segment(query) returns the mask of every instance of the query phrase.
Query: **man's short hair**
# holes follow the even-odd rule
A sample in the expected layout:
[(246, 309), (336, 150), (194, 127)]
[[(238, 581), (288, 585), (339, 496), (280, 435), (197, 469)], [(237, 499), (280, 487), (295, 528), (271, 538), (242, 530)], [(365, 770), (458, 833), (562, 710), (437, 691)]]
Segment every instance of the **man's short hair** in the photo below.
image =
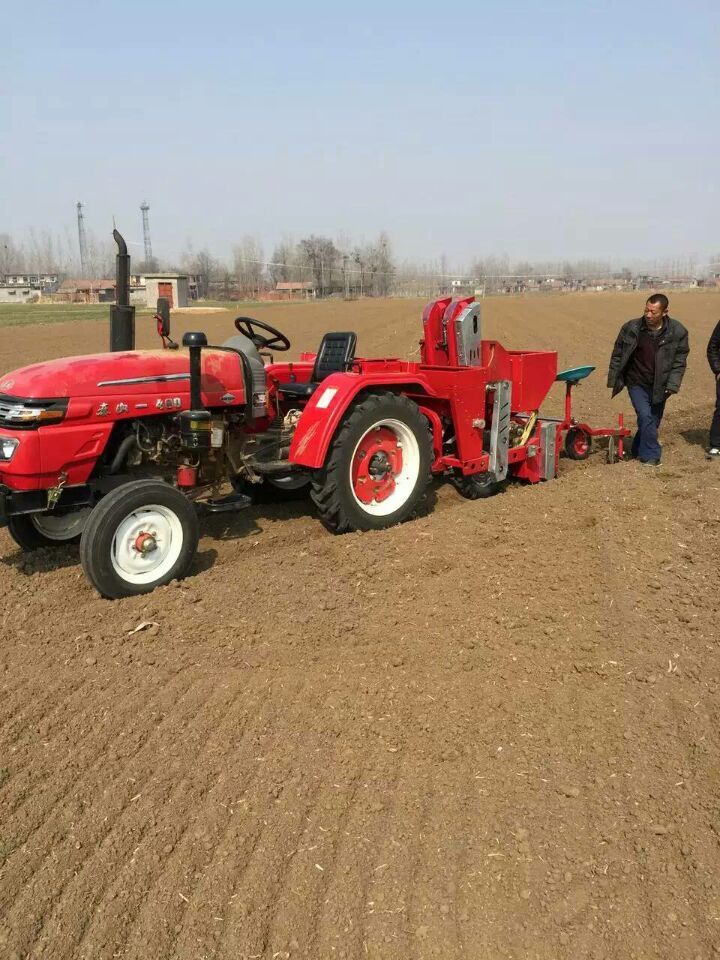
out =
[(669, 306), (669, 300), (667, 296), (661, 293), (655, 293), (648, 298), (646, 302), (654, 304), (659, 304), (662, 306), (663, 312), (667, 310)]

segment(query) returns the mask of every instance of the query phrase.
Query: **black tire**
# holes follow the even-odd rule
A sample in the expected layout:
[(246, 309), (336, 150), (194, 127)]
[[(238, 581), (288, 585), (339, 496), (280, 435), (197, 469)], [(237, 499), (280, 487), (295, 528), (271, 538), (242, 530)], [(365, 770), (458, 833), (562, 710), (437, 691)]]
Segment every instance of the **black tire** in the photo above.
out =
[(466, 498), (472, 500), (487, 498), (496, 495), (503, 487), (503, 483), (494, 479), (485, 473), (481, 473), (467, 476), (460, 473), (454, 473), (451, 478), (451, 481), (461, 495)]
[[(411, 518), (417, 511), (426, 494), (430, 482), (433, 451), (429, 424), (416, 405), (405, 397), (388, 393), (368, 395), (350, 408), (331, 443), (324, 467), (313, 474), (311, 495), (322, 523), (333, 533), (384, 529)], [(360, 445), (375, 429), (388, 431), (398, 437), (396, 429), (402, 429), (409, 447), (400, 463), (408, 473), (401, 478), (402, 489), (394, 481), (399, 476), (385, 458), (387, 471), (384, 477), (370, 483), (384, 484), (392, 479), (392, 488), (402, 492), (396, 509), (391, 509), (391, 503), (384, 508), (372, 501), (365, 506), (356, 496), (352, 475), (354, 459)], [(386, 513), (372, 513), (373, 509), (387, 509)], [(395, 423), (397, 427), (383, 426), (384, 421)], [(368, 459), (368, 465), (375, 460), (376, 454)]]
[[(160, 480), (144, 479), (127, 483), (114, 489), (103, 498), (90, 515), (82, 535), (80, 545), (81, 564), (88, 579), (103, 597), (113, 599), (148, 593), (157, 587), (186, 575), (195, 555), (199, 538), (199, 526), (194, 506), (179, 490)], [(142, 537), (149, 537), (154, 546), (146, 553), (136, 545)], [(166, 555), (153, 556), (156, 549), (164, 550)], [(136, 560), (139, 571), (129, 569)], [(145, 556), (148, 560), (146, 567), (142, 566)], [(146, 523), (149, 531), (141, 530)]]
[(571, 428), (566, 435), (564, 447), (566, 455), (571, 459), (579, 461), (587, 459), (591, 451), (591, 438), (585, 431), (579, 428)]
[[(11, 536), (18, 546), (25, 552), (30, 552), (43, 548), (55, 548), (72, 545), (79, 543), (81, 534), (63, 537), (61, 529), (56, 529), (53, 536), (48, 536), (41, 530), (45, 515), (54, 520), (56, 515), (36, 514), (22, 514), (8, 517), (8, 529)], [(58, 521), (64, 517), (71, 518), (74, 514), (57, 514)]]

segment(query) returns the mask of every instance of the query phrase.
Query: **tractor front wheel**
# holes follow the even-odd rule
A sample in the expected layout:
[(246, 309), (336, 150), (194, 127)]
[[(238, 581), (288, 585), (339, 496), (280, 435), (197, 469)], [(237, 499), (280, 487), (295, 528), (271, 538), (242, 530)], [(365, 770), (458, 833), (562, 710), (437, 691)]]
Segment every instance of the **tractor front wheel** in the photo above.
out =
[(428, 423), (414, 403), (405, 397), (392, 394), (372, 394), (357, 402), (347, 413), (330, 446), (324, 468), (315, 472), (311, 495), (324, 525), (334, 533), (385, 529), (411, 517), (420, 505), (431, 479), (432, 444)]
[(103, 498), (90, 515), (81, 539), (80, 558), (85, 575), (103, 597), (114, 599), (151, 592), (155, 587), (186, 576), (196, 552), (199, 536), (198, 521), (193, 504), (177, 489), (160, 480), (138, 480), (117, 487)]
[(85, 507), (66, 513), (58, 512), (15, 515), (8, 517), (8, 530), (13, 539), (24, 551), (29, 552), (46, 547), (65, 546), (79, 542), (80, 537), (91, 511), (91, 507)]
[(578, 428), (572, 428), (566, 433), (565, 444), (565, 452), (570, 459), (577, 460), (584, 460), (589, 457), (591, 450), (591, 439), (585, 430)]

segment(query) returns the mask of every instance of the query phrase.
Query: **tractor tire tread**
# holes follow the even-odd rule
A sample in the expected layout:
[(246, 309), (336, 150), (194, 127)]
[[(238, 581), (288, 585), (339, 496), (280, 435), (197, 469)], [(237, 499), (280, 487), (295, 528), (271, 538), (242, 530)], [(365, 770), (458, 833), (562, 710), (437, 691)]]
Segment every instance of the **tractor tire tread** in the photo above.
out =
[[(164, 481), (146, 477), (123, 484), (101, 499), (90, 515), (80, 540), (80, 561), (86, 577), (105, 599), (116, 599), (150, 592), (157, 587), (174, 579), (182, 579), (186, 574), (194, 557), (199, 539), (199, 523), (194, 507), (176, 488)], [(106, 532), (102, 528), (123, 499), (135, 499), (141, 491), (148, 491), (144, 502), (153, 503), (152, 490), (158, 495), (154, 498), (161, 500), (169, 491), (181, 498), (191, 508), (183, 513), (185, 540), (181, 556), (169, 574), (156, 581), (133, 588), (118, 576), (112, 566), (108, 549), (107, 554), (101, 541)], [(132, 506), (126, 506), (122, 509), (131, 510)], [(137, 506), (143, 504), (141, 499)]]
[[(320, 520), (327, 529), (337, 535), (358, 529), (345, 510), (340, 493), (338, 478), (342, 469), (342, 457), (350, 435), (357, 422), (366, 416), (383, 418), (388, 398), (388, 393), (369, 393), (358, 399), (346, 414), (332, 442), (325, 465), (314, 472), (310, 496), (316, 508)], [(426, 498), (428, 488), (432, 480), (431, 465), (433, 457), (432, 450), (432, 434), (430, 425), (414, 403), (400, 394), (391, 394), (393, 401), (399, 402), (406, 416), (425, 435), (427, 444), (425, 453), (427, 468), (420, 482), (421, 488), (411, 508), (399, 523), (414, 518), (417, 514)]]
[(470, 500), (486, 499), (495, 495), (503, 489), (504, 485), (502, 481), (488, 481), (484, 483), (480, 482), (478, 474), (466, 476), (456, 472), (451, 478), (451, 482), (463, 497)]
[(53, 549), (75, 545), (79, 542), (80, 536), (73, 537), (65, 540), (53, 540), (43, 535), (34, 525), (29, 515), (11, 515), (7, 520), (8, 531), (14, 542), (25, 552), (33, 552), (39, 549), (48, 548)]

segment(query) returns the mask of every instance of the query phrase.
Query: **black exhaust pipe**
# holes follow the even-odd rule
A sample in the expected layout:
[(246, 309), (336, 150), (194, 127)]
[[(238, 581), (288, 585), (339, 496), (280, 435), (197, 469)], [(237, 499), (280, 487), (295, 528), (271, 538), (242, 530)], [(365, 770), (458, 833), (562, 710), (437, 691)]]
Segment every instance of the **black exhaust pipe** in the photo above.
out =
[(110, 352), (135, 350), (135, 307), (130, 305), (130, 256), (127, 251), (127, 245), (120, 233), (114, 228), (113, 236), (118, 248), (118, 252), (116, 256), (116, 303), (110, 309)]
[(201, 392), (201, 374), (202, 370), (201, 355), (202, 348), (207, 346), (208, 342), (205, 334), (201, 332), (188, 332), (183, 335), (182, 345), (189, 348), (190, 400), (190, 410), (182, 411), (180, 415), (180, 429), (182, 446), (187, 450), (196, 451), (210, 450), (211, 445), (212, 415), (203, 407)]

